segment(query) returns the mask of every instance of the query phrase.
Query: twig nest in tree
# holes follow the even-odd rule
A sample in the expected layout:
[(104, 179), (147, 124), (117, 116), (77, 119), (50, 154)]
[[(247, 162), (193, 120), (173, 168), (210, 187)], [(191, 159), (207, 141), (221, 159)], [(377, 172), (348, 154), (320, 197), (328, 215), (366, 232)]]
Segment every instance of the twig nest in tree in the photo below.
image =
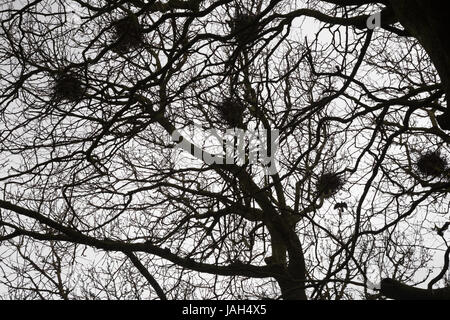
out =
[(115, 30), (114, 39), (115, 45), (112, 51), (119, 53), (124, 53), (128, 52), (132, 49), (137, 48), (143, 44), (143, 35), (142, 28), (137, 17), (134, 15), (129, 15), (113, 22), (114, 32)]
[(216, 106), (220, 114), (220, 116), (229, 126), (234, 127), (238, 127), (241, 125), (243, 117), (243, 113), (245, 109), (244, 105), (237, 99), (227, 98), (217, 105)]
[(442, 130), (450, 130), (450, 111), (448, 111), (440, 115), (436, 116), (436, 119), (438, 123)]
[(340, 203), (336, 203), (334, 207), (335, 210), (344, 210), (348, 209), (348, 207), (347, 203), (343, 202), (338, 202)]
[(419, 172), (426, 176), (438, 177), (442, 175), (446, 171), (447, 167), (447, 160), (437, 151), (429, 152), (420, 156), (417, 162), (417, 167)]
[(258, 25), (256, 16), (251, 14), (238, 14), (230, 23), (231, 32), (234, 34), (235, 39), (239, 44), (243, 45), (251, 42), (256, 39), (258, 31)]
[(318, 179), (316, 186), (317, 191), (318, 195), (319, 195), (325, 198), (329, 198), (335, 194), (341, 189), (344, 184), (343, 180), (338, 174), (334, 173), (323, 173)]
[(55, 97), (60, 100), (64, 100), (72, 102), (79, 102), (83, 97), (85, 90), (84, 86), (80, 79), (76, 76), (72, 74), (61, 74), (56, 77), (53, 89)]

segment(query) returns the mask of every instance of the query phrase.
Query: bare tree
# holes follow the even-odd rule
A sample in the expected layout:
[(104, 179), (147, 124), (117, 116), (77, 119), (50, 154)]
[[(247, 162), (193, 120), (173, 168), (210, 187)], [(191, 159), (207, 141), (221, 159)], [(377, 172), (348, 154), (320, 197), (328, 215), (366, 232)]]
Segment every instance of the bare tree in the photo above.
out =
[[(424, 1), (367, 1), (191, 0), (147, 1), (22, 0), (1, 4), (0, 59), (0, 176), (2, 196), (0, 203), (0, 294), (15, 299), (317, 299), (449, 299), (449, 290), (445, 280), (450, 252), (448, 243), (450, 172), (448, 165), (449, 117), (446, 96), (449, 90), (449, 49), (444, 27), (447, 22), (439, 4), (425, 7)], [(254, 136), (236, 137), (236, 132), (267, 132), (259, 146), (252, 145)], [(266, 158), (253, 150), (266, 151)]]

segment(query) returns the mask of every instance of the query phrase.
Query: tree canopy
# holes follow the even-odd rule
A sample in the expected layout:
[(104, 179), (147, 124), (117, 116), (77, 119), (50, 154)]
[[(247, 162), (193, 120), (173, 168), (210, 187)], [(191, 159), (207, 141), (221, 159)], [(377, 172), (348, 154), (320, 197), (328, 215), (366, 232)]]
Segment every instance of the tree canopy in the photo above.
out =
[(446, 299), (450, 298), (449, 265), (450, 247), (448, 242), (450, 174), (450, 111), (448, 104), (450, 62), (447, 17), (442, 3), (419, 0), (364, 1), (360, 0), (113, 0), (4, 0), (0, 6), (0, 297), (18, 299)]

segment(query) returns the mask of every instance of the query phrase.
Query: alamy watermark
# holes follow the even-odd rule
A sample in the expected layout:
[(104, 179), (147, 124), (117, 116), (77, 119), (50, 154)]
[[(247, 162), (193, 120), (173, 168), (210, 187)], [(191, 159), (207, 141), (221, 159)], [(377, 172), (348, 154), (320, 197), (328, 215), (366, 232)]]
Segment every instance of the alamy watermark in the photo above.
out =
[[(238, 128), (229, 129), (224, 132), (216, 129), (212, 129), (204, 130), (200, 125), (194, 125), (197, 131), (191, 138), (193, 142), (189, 141), (176, 129), (172, 134), (172, 140), (176, 143), (175, 147), (185, 151), (209, 165), (218, 164), (232, 164), (241, 165), (245, 164), (260, 165), (263, 167), (265, 175), (273, 175), (277, 173), (276, 162), (276, 154), (278, 147), (279, 129), (271, 129), (245, 130)], [(196, 141), (209, 141), (210, 147), (207, 149), (214, 149), (215, 152), (207, 151), (197, 145)]]
[(369, 16), (366, 22), (366, 25), (368, 29), (373, 30), (381, 27), (381, 12), (378, 12), (374, 14)]

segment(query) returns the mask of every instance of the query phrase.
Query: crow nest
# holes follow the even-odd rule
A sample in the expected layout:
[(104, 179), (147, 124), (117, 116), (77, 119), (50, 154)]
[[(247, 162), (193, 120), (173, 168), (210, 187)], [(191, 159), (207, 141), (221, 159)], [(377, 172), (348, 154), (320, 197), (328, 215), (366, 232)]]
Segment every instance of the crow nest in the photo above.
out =
[(439, 151), (432, 152), (428, 152), (420, 156), (417, 161), (417, 167), (420, 173), (425, 176), (438, 177), (442, 175), (446, 172), (448, 163), (446, 159), (441, 155)]
[(239, 14), (232, 19), (229, 23), (231, 29), (231, 33), (234, 34), (234, 37), (238, 44), (243, 45), (251, 42), (256, 39), (258, 31), (258, 26), (257, 19), (256, 15), (250, 14)]
[(318, 179), (316, 185), (317, 194), (325, 198), (329, 198), (335, 194), (342, 188), (344, 184), (344, 180), (337, 174), (336, 173), (328, 172), (329, 173), (324, 173), (320, 175)]
[(79, 76), (72, 73), (61, 73), (55, 77), (53, 88), (54, 95), (57, 100), (62, 100), (72, 102), (79, 102), (83, 97), (85, 93), (85, 88)]
[(220, 118), (228, 125), (231, 127), (239, 127), (242, 123), (243, 115), (245, 108), (241, 101), (231, 98), (227, 98), (219, 104), (215, 106), (219, 113)]
[(113, 51), (117, 53), (126, 53), (133, 49), (140, 47), (143, 43), (144, 38), (143, 34), (143, 30), (139, 22), (138, 18), (134, 15), (131, 14), (112, 22), (112, 25), (114, 29), (114, 35), (113, 39), (115, 44)]

